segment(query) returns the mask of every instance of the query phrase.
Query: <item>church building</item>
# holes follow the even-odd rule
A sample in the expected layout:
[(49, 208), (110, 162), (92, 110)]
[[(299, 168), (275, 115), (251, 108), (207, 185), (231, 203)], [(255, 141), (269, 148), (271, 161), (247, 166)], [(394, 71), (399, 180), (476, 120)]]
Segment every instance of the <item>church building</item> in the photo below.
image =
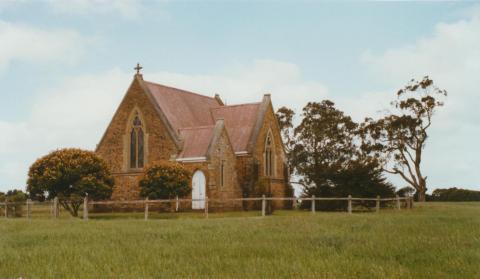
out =
[[(262, 190), (275, 197), (291, 196), (285, 154), (278, 123), (276, 119), (269, 94), (265, 94), (259, 102), (233, 105), (225, 105), (218, 94), (211, 97), (151, 82), (145, 81), (137, 68), (137, 73), (120, 104), (96, 149), (96, 153), (108, 163), (115, 180), (114, 190), (112, 196), (112, 200), (127, 200), (140, 199), (139, 181), (146, 166), (151, 162), (162, 160), (169, 160), (179, 162), (192, 172), (191, 184), (192, 192), (189, 198), (202, 199), (206, 196), (210, 199), (222, 199), (252, 197), (260, 193), (255, 188), (259, 180), (266, 181), (267, 187)], [(192, 202), (192, 209), (203, 209), (205, 202)]]

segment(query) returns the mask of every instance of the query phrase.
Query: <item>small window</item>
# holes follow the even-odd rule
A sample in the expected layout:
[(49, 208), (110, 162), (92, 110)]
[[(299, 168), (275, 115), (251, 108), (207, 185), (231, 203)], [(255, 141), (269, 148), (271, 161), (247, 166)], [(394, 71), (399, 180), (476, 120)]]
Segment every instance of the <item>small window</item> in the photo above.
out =
[(221, 161), (220, 178), (220, 186), (222, 186), (223, 188), (225, 181), (225, 160), (223, 160)]
[(264, 172), (267, 177), (273, 176), (274, 170), (274, 157), (273, 144), (271, 132), (269, 132), (266, 139), (265, 143), (264, 160)]

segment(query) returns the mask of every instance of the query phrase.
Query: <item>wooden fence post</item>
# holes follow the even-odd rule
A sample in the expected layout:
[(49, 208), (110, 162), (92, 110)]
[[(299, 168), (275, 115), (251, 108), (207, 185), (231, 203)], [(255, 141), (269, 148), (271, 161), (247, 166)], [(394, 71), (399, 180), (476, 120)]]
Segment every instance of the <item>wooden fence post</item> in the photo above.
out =
[(262, 217), (265, 217), (266, 204), (265, 195), (262, 195)]
[(176, 196), (176, 212), (178, 212), (179, 208), (179, 198), (180, 197)]
[(376, 212), (379, 213), (380, 209), (380, 197), (381, 196), (377, 195), (376, 206)]
[(414, 208), (413, 207), (414, 199), (413, 197), (410, 197), (410, 209)]
[(352, 201), (351, 197), (352, 198), (350, 194), (348, 197), (348, 213), (351, 214), (352, 212)]
[(148, 196), (145, 200), (145, 211), (144, 215), (145, 213), (144, 218), (146, 220), (148, 220), (149, 209), (148, 198)]
[(8, 208), (7, 201), (6, 199), (4, 203), (5, 207), (4, 212), (4, 217), (7, 218), (8, 218)]
[(315, 209), (316, 211), (315, 206), (315, 195), (312, 195), (312, 200), (311, 209), (312, 213), (315, 213)]
[(88, 196), (87, 194), (84, 198), (83, 205), (83, 220), (88, 220)]
[(208, 218), (209, 209), (208, 206), (208, 196), (205, 196), (205, 218), (209, 219)]
[(397, 209), (400, 210), (401, 208), (400, 202), (399, 195), (396, 195), (396, 199)]
[(30, 219), (31, 217), (31, 203), (32, 203), (31, 199), (27, 199), (26, 203), (27, 209), (27, 219)]
[(58, 218), (59, 215), (58, 210), (58, 197), (55, 197), (53, 203), (53, 216), (55, 219)]

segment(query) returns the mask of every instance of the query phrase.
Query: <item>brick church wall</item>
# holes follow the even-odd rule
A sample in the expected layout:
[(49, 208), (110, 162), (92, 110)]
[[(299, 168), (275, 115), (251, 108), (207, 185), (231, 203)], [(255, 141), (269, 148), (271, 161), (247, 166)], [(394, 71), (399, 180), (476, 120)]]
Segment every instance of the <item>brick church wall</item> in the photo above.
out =
[[(265, 161), (264, 157), (265, 141), (269, 131), (271, 131), (274, 144), (274, 149), (275, 159), (273, 176), (270, 178), (271, 192), (273, 197), (286, 197), (287, 190), (288, 184), (287, 186), (288, 181), (285, 181), (284, 174), (284, 168), (285, 156), (282, 143), (281, 135), (275, 115), (272, 107), (269, 106), (265, 114), (265, 118), (257, 139), (253, 153), (253, 157), (259, 162), (259, 174), (260, 178), (266, 177), (265, 174)], [(281, 201), (275, 201), (274, 203), (277, 208), (283, 207), (288, 203)]]
[[(178, 154), (178, 150), (165, 125), (159, 116), (154, 105), (140, 84), (139, 77), (135, 77), (127, 93), (122, 101), (96, 150), (97, 154), (101, 156), (109, 165), (115, 180), (115, 184), (112, 199), (117, 200), (126, 200), (139, 199), (140, 190), (138, 182), (142, 174), (142, 170), (131, 170), (128, 165), (128, 138), (130, 132), (127, 128), (134, 109), (138, 109), (144, 126), (145, 138), (145, 164), (160, 160), (170, 160)], [(254, 173), (254, 162), (258, 162), (258, 178), (264, 177), (264, 151), (265, 139), (270, 129), (273, 135), (275, 155), (274, 174), (271, 180), (273, 197), (284, 197), (287, 185), (283, 176), (283, 172), (285, 158), (283, 153), (280, 133), (272, 107), (269, 105), (252, 154), (236, 156), (230, 143), (225, 128), (223, 131), (213, 150), (208, 162), (187, 163), (183, 164), (193, 173), (196, 170), (202, 170), (206, 177), (208, 198), (215, 199), (240, 198), (244, 195), (241, 187), (246, 187), (252, 181)], [(225, 185), (220, 187), (220, 166), (223, 159), (225, 163)], [(241, 203), (232, 203), (231, 208), (241, 208)], [(277, 207), (283, 206), (283, 202), (278, 202)], [(224, 204), (225, 209), (230, 207)], [(223, 206), (218, 206), (219, 210)]]
[(138, 199), (140, 191), (138, 184), (138, 180), (142, 173), (137, 170), (131, 170), (128, 166), (128, 148), (126, 147), (129, 133), (127, 129), (128, 122), (134, 109), (138, 107), (145, 129), (146, 150), (145, 157), (145, 163), (161, 160), (168, 160), (173, 155), (178, 153), (175, 144), (169, 136), (163, 123), (158, 116), (158, 114), (137, 80), (134, 80), (126, 95), (120, 105), (96, 150), (97, 154), (105, 160), (110, 167), (115, 180), (115, 186), (111, 199), (118, 200)]

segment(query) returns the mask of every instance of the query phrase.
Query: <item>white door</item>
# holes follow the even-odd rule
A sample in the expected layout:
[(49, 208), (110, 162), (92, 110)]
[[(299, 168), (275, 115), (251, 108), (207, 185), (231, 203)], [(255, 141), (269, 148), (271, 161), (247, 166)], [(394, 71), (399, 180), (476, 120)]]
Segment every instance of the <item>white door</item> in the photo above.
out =
[(199, 170), (197, 170), (194, 174), (192, 180), (192, 199), (195, 201), (192, 201), (192, 209), (204, 209), (205, 207), (205, 196), (206, 194), (205, 189), (206, 181), (205, 176), (203, 172)]

